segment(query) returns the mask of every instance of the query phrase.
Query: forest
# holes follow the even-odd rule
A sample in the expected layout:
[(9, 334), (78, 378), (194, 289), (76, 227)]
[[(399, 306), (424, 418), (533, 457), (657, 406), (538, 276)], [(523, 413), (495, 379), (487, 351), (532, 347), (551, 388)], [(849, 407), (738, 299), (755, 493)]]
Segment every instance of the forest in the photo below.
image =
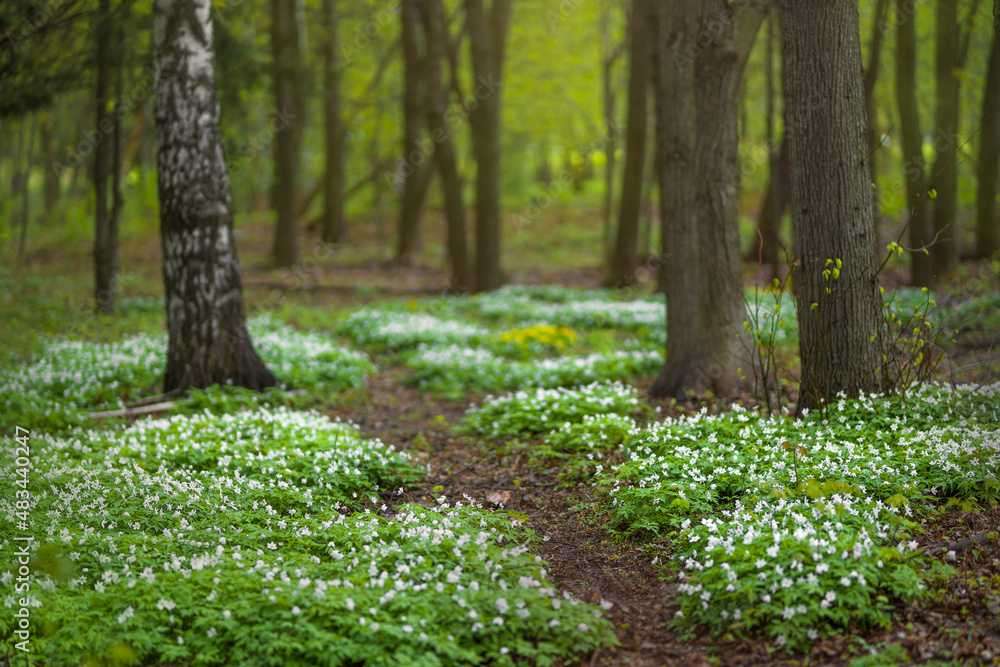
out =
[(3, 0), (0, 18), (0, 666), (48, 667), (576, 665), (998, 665), (1000, 648), (1000, 0)]

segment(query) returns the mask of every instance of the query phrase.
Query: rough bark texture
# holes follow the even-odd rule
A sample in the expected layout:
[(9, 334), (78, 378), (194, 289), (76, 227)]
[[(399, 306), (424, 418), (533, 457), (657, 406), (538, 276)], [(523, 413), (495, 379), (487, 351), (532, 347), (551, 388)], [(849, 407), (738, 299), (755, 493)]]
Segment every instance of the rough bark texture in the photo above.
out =
[(95, 302), (97, 311), (108, 314), (114, 312), (115, 298), (115, 277), (117, 266), (117, 244), (112, 244), (111, 218), (108, 206), (108, 180), (112, 166), (114, 123), (108, 103), (110, 94), (112, 70), (112, 20), (110, 0), (101, 0), (95, 19), (96, 25), (96, 56), (97, 65), (95, 98), (97, 139), (94, 151), (93, 180), (96, 194), (94, 259), (95, 273)]
[(663, 275), (667, 306), (667, 338), (665, 366), (649, 390), (652, 397), (684, 397), (687, 391), (712, 391), (725, 396), (739, 387), (738, 368), (748, 373), (749, 346), (744, 337), (745, 310), (743, 301), (737, 214), (739, 172), (737, 121), (737, 96), (740, 74), (764, 14), (747, 8), (735, 16), (727, 1), (680, 0), (661, 6), (657, 82), (657, 133), (664, 159), (660, 180), (664, 264)]
[(274, 156), (275, 162), (275, 207), (277, 216), (272, 253), (276, 266), (287, 267), (296, 263), (298, 259), (297, 226), (297, 177), (299, 158), (300, 128), (303, 123), (304, 110), (299, 105), (300, 96), (298, 89), (302, 75), (300, 44), (296, 13), (296, 3), (289, 0), (272, 0), (271, 44), (274, 63), (274, 90), (276, 107), (288, 124), (276, 131)]
[(927, 247), (932, 241), (929, 201), (922, 145), (923, 141), (916, 95), (916, 37), (914, 12), (908, 0), (897, 0), (896, 7), (897, 43), (896, 68), (897, 103), (899, 111), (907, 204), (908, 220), (908, 240), (911, 250), (912, 283), (917, 286), (930, 287), (933, 279), (932, 256), (920, 249)]
[[(801, 371), (799, 410), (818, 407), (842, 392), (849, 396), (888, 389), (881, 372), (885, 325), (881, 312), (882, 302), (877, 279), (878, 261), (870, 184), (857, 3), (850, 0), (804, 0), (780, 5), (784, 62), (784, 75), (796, 260), (795, 282), (799, 316)], [(835, 261), (840, 260), (839, 276), (823, 272), (837, 269)]]
[(637, 264), (637, 246), (639, 234), (639, 221), (646, 154), (648, 111), (647, 95), (650, 75), (650, 44), (654, 33), (650, 24), (652, 0), (633, 0), (632, 7), (629, 52), (630, 56), (625, 167), (623, 177), (618, 226), (610, 269), (605, 284), (612, 287), (626, 287), (632, 284)]
[(462, 195), (462, 183), (458, 170), (449, 126), (446, 120), (447, 93), (442, 84), (442, 68), (447, 46), (447, 35), (442, 0), (423, 0), (423, 16), (427, 48), (427, 121), (434, 147), (433, 159), (440, 175), (447, 229), (447, 244), (449, 263), (451, 267), (451, 287), (458, 292), (465, 292), (472, 286), (467, 243), (465, 210)]
[(419, 239), (419, 227), (425, 198), (432, 172), (428, 152), (419, 144), (426, 122), (426, 49), (420, 49), (419, 31), (421, 18), (420, 11), (421, 0), (403, 0), (400, 13), (401, 23), (401, 35), (404, 63), (404, 92), (403, 97), (404, 129), (402, 159), (403, 189), (398, 216), (398, 242), (395, 261), (401, 265), (412, 265), (417, 250)]
[[(878, 152), (880, 148), (880, 140), (882, 133), (878, 127), (875, 93), (875, 87), (878, 77), (882, 44), (886, 29), (885, 19), (888, 10), (889, 0), (877, 0), (869, 45), (869, 62), (864, 71), (863, 84), (869, 153), (869, 177), (871, 184), (877, 188), (878, 180)], [(872, 198), (874, 218), (877, 224), (880, 214), (880, 194)]]
[(959, 62), (959, 25), (957, 15), (958, 0), (938, 0), (936, 12), (936, 49), (935, 53), (936, 85), (935, 130), (934, 142), (936, 153), (930, 185), (936, 192), (933, 210), (934, 233), (938, 240), (931, 250), (935, 280), (944, 281), (951, 277), (957, 265), (958, 258), (956, 238), (957, 188), (957, 166), (959, 107), (959, 80), (955, 72)]
[(479, 106), (470, 115), (473, 149), (476, 162), (475, 204), (476, 218), (476, 256), (473, 286), (475, 291), (488, 291), (500, 287), (503, 281), (500, 263), (501, 232), (500, 227), (500, 123), (502, 67), (504, 56), (504, 48), (512, 0), (492, 0), (491, 11), (487, 14), (483, 0), (465, 0), (473, 68), (476, 81), (474, 93)]
[(338, 32), (338, 17), (336, 0), (323, 0), (324, 19), (326, 32), (324, 47), (325, 148), (326, 165), (324, 179), (324, 207), (321, 237), (324, 242), (337, 243), (343, 241), (344, 229), (344, 154), (345, 128), (341, 117), (340, 100), (340, 72)]
[(991, 53), (984, 91), (977, 184), (977, 204), (976, 255), (981, 258), (991, 258), (1000, 248), (1000, 223), (996, 201), (998, 172), (1000, 172), (1000, 39), (992, 40)]
[(164, 391), (203, 388), (216, 383), (229, 383), (254, 389), (276, 385), (276, 379), (256, 355), (247, 332), (241, 280), (233, 231), (232, 206), (219, 122), (219, 107), (215, 84), (210, 0), (155, 0), (154, 8), (155, 115), (157, 140), (158, 181), (167, 324), (169, 338)]

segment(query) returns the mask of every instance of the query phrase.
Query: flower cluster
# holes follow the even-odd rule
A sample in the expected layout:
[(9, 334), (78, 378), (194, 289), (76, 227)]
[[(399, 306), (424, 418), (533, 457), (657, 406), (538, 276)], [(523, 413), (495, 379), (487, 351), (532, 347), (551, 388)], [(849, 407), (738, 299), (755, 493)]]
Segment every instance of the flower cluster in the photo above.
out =
[[(409, 662), (418, 653), (444, 664), (478, 664), (504, 654), (509, 661), (553, 661), (615, 639), (600, 610), (559, 593), (546, 579), (544, 565), (521, 544), (530, 534), (504, 515), (469, 506), (428, 508), (386, 504), (416, 472), (406, 457), (376, 440), (362, 440), (355, 427), (311, 413), (257, 409), (230, 415), (181, 416), (137, 422), (123, 431), (75, 431), (63, 437), (45, 436), (34, 440), (31, 509), (38, 539), (31, 544), (33, 620), (52, 631), (33, 637), (32, 649), (48, 665), (75, 665), (85, 661), (113, 662), (122, 658), (149, 663), (198, 661), (205, 665), (251, 664), (264, 654), (281, 655), (285, 665)], [(0, 499), (0, 548), (14, 548), (13, 501)], [(0, 613), (0, 636), (11, 636), (13, 615)], [(9, 476), (12, 457), (4, 455), (1, 473)], [(15, 573), (0, 571), (0, 583), (9, 584)], [(9, 609), (18, 602), (9, 594), (0, 601)]]
[(405, 362), (414, 371), (413, 380), (422, 388), (448, 395), (461, 395), (464, 390), (501, 391), (521, 387), (567, 387), (607, 380), (629, 379), (655, 372), (664, 362), (659, 351), (623, 350), (579, 356), (564, 356), (525, 361), (516, 361), (497, 356), (483, 347), (471, 349), (451, 346), (444, 348), (422, 348)]
[(488, 438), (509, 437), (557, 431), (561, 440), (566, 443), (574, 442), (579, 434), (570, 430), (572, 425), (600, 415), (600, 423), (588, 422), (585, 429), (589, 433), (598, 432), (607, 425), (618, 424), (624, 420), (631, 421), (626, 415), (638, 411), (640, 404), (635, 390), (629, 386), (613, 382), (603, 382), (572, 389), (565, 388), (521, 390), (498, 396), (488, 396), (480, 406), (470, 406), (464, 421), (466, 429)]
[(467, 346), (487, 336), (489, 332), (485, 328), (451, 319), (442, 319), (429, 314), (413, 312), (395, 312), (372, 308), (365, 308), (352, 313), (336, 326), (336, 332), (349, 338), (358, 345), (369, 345), (386, 350), (398, 350), (415, 347), (421, 344), (437, 346), (453, 344)]
[(935, 496), (958, 496), (987, 502), (1000, 498), (1000, 384), (981, 387), (923, 386), (900, 398), (869, 396), (832, 403), (824, 414), (813, 413), (800, 420), (769, 418), (738, 408), (724, 415), (669, 419), (638, 432), (624, 442), (625, 461), (608, 477), (612, 505), (620, 523), (632, 529), (658, 531), (667, 526), (679, 529), (683, 549), (679, 555), (684, 566), (680, 623), (704, 624), (719, 632), (734, 625), (761, 629), (783, 644), (798, 646), (853, 621), (865, 624), (888, 622), (885, 606), (877, 602), (878, 590), (906, 596), (918, 590), (918, 579), (907, 559), (915, 547), (913, 515)]
[[(136, 335), (111, 344), (64, 341), (49, 342), (39, 357), (29, 364), (0, 374), (0, 409), (17, 417), (10, 420), (28, 428), (37, 427), (53, 430), (85, 424), (85, 411), (118, 408), (143, 396), (155, 393), (164, 373), (167, 341), (166, 335)], [(262, 314), (249, 322), (249, 333), (260, 356), (282, 382), (303, 389), (359, 387), (375, 367), (365, 354), (340, 346), (321, 334), (301, 333)]]

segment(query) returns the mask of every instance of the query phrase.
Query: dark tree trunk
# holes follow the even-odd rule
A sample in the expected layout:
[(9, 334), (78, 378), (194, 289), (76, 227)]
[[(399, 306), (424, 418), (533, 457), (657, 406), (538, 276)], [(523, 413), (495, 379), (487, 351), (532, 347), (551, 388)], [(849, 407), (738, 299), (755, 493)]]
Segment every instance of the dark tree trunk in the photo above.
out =
[(115, 100), (113, 126), (111, 141), (112, 164), (111, 169), (111, 210), (108, 222), (108, 244), (112, 250), (111, 254), (112, 262), (111, 269), (112, 279), (116, 281), (119, 271), (119, 239), (121, 218), (124, 202), (122, 189), (123, 171), (122, 119), (124, 115), (122, 111), (123, 98), (125, 94), (124, 83), (124, 76), (126, 64), (125, 47), (125, 23), (132, 4), (130, 0), (121, 4), (119, 8), (122, 14), (116, 21), (114, 28), (115, 38), (114, 60), (115, 78)]
[(442, 0), (423, 0), (423, 16), (427, 48), (427, 115), (428, 127), (434, 146), (434, 160), (440, 176), (447, 228), (447, 245), (449, 262), (451, 269), (451, 287), (458, 292), (465, 292), (472, 286), (467, 244), (465, 211), (462, 195), (462, 182), (457, 169), (454, 147), (446, 117), (447, 93), (442, 84), (442, 68), (447, 46), (447, 35)]
[(998, 172), (1000, 172), (1000, 39), (992, 40), (991, 53), (984, 91), (977, 184), (977, 204), (976, 255), (981, 258), (992, 258), (1000, 247), (1000, 223), (996, 201)]
[(472, 61), (476, 84), (473, 91), (479, 103), (478, 108), (470, 114), (473, 149), (476, 162), (475, 206), (476, 216), (476, 257), (473, 284), (475, 291), (486, 291), (499, 288), (503, 281), (500, 263), (500, 112), (501, 78), (506, 36), (510, 16), (511, 0), (492, 0), (491, 13), (487, 15), (483, 0), (464, 0), (470, 36)]
[(420, 0), (403, 0), (400, 11), (404, 65), (404, 91), (403, 98), (404, 132), (401, 162), (398, 168), (402, 170), (403, 188), (398, 216), (398, 243), (395, 260), (400, 265), (407, 266), (412, 264), (419, 244), (419, 228), (425, 199), (432, 173), (428, 152), (419, 144), (426, 122), (427, 93), (425, 76), (427, 64), (426, 49), (421, 49), (419, 35), (420, 19)]
[(341, 117), (340, 102), (340, 65), (338, 55), (338, 17), (336, 0), (323, 0), (323, 5), (326, 33), (324, 45), (324, 78), (326, 161), (324, 180), (325, 202), (323, 216), (321, 238), (325, 243), (338, 243), (343, 240), (344, 230), (344, 154), (345, 128)]
[(249, 338), (233, 228), (232, 205), (219, 121), (219, 107), (215, 84), (210, 0), (154, 0), (154, 62), (158, 75), (155, 88), (155, 109), (160, 215), (167, 324), (169, 338), (164, 391), (204, 388), (217, 383), (229, 383), (257, 390), (276, 385), (276, 379), (259, 359)]
[(787, 183), (787, 143), (783, 137), (779, 155), (775, 156), (776, 141), (774, 128), (775, 120), (775, 91), (774, 78), (775, 27), (776, 17), (773, 12), (768, 19), (765, 72), (766, 88), (766, 134), (768, 150), (768, 166), (769, 172), (765, 195), (758, 218), (757, 236), (753, 241), (749, 255), (751, 261), (756, 260), (760, 265), (769, 264), (772, 279), (777, 278), (779, 274), (778, 257), (780, 242), (780, 229), (787, 203), (788, 188)]
[(738, 369), (748, 370), (749, 342), (745, 340), (743, 325), (745, 317), (737, 217), (739, 171), (737, 122), (739, 78), (764, 14), (750, 8), (736, 15), (724, 0), (679, 0), (661, 6), (658, 57), (657, 130), (664, 161), (660, 181), (664, 265), (663, 270), (667, 307), (667, 340), (665, 365), (649, 390), (650, 397), (684, 397), (689, 390), (730, 396), (740, 385)]
[[(869, 176), (871, 184), (877, 189), (878, 179), (878, 165), (877, 160), (881, 134), (878, 127), (875, 93), (875, 86), (878, 78), (882, 46), (886, 25), (885, 19), (889, 4), (889, 0), (877, 0), (869, 45), (869, 62), (864, 71), (863, 84), (869, 153)], [(872, 198), (874, 221), (878, 222), (880, 215), (880, 194)]]
[(937, 239), (932, 250), (934, 278), (940, 282), (949, 279), (957, 266), (957, 165), (959, 106), (959, 80), (955, 73), (959, 58), (959, 27), (957, 15), (958, 0), (938, 0), (936, 12), (936, 103), (934, 140), (936, 153), (930, 185), (936, 192), (933, 210), (934, 233)]
[(651, 25), (651, 13), (652, 0), (633, 0), (632, 4), (629, 51), (630, 55), (630, 64), (625, 168), (623, 176), (619, 220), (610, 271), (605, 281), (606, 286), (623, 287), (632, 285), (637, 264), (636, 253), (639, 231), (639, 219), (642, 197), (643, 175), (645, 166), (646, 132), (648, 117), (647, 94), (650, 76), (650, 44), (654, 34)]
[(916, 96), (916, 37), (914, 12), (908, 0), (897, 0), (897, 43), (896, 66), (897, 103), (899, 109), (908, 217), (908, 237), (911, 248), (912, 283), (917, 286), (930, 287), (933, 280), (932, 256), (925, 250), (932, 240), (930, 215), (923, 153), (922, 149), (923, 139)]
[[(615, 90), (613, 80), (614, 67), (621, 49), (621, 45), (613, 46), (611, 42), (611, 7), (605, 7), (602, 12), (602, 43), (605, 54), (602, 59), (602, 78), (604, 119), (608, 138), (605, 144), (606, 161), (605, 170), (605, 188), (603, 210), (603, 231), (602, 235), (604, 256), (610, 263), (613, 245), (612, 220), (612, 211), (614, 204), (614, 180), (616, 164), (617, 133), (610, 131), (616, 126), (615, 113)], [(547, 165), (548, 156), (546, 152), (543, 156)]]
[(304, 125), (304, 110), (300, 105), (301, 95), (300, 91), (303, 74), (295, 3), (290, 0), (272, 0), (271, 38), (273, 61), (273, 75), (276, 107), (283, 121), (276, 133), (274, 155), (275, 164), (274, 201), (277, 216), (272, 253), (275, 264), (280, 267), (289, 267), (298, 261), (297, 227), (297, 183), (301, 129)]
[[(754, 239), (751, 260), (771, 266), (771, 279), (779, 277), (780, 234), (782, 221), (790, 203), (790, 183), (787, 135), (782, 140), (777, 155), (769, 152), (770, 172), (765, 197), (760, 210), (758, 220), (758, 236)], [(769, 141), (770, 146), (775, 145)]]
[(96, 23), (97, 53), (96, 92), (95, 96), (97, 137), (94, 152), (94, 185), (96, 194), (94, 259), (95, 263), (95, 301), (98, 312), (112, 314), (115, 306), (115, 274), (117, 262), (117, 245), (112, 242), (111, 217), (108, 205), (108, 180), (112, 166), (112, 155), (114, 151), (114, 119), (108, 104), (113, 70), (113, 19), (110, 0), (101, 0), (95, 19)]
[(22, 207), (21, 226), (18, 247), (18, 261), (22, 260), (26, 245), (27, 228), (30, 221), (30, 177), (34, 155), (34, 145), (38, 113), (37, 111), (32, 114), (32, 119), (29, 131), (28, 143), (28, 147), (25, 159), (25, 164), (24, 177), (22, 187)]
[(52, 112), (47, 112), (40, 128), (41, 150), (49, 167), (45, 168), (44, 187), (44, 204), (46, 213), (51, 212), (56, 205), (60, 195), (60, 177), (64, 170), (54, 168), (62, 157), (58, 152), (55, 142), (55, 119)]
[(798, 411), (820, 407), (843, 391), (848, 396), (891, 389), (881, 371), (885, 329), (877, 273), (879, 267), (872, 207), (859, 32), (858, 4), (852, 0), (805, 0), (780, 5), (784, 62), (784, 79), (796, 264), (795, 279), (800, 332), (801, 381)]

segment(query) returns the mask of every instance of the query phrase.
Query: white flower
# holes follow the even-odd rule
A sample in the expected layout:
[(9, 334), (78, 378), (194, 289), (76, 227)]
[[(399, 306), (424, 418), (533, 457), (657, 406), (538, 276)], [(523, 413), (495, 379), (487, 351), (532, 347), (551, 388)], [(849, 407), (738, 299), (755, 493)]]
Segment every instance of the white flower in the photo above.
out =
[(500, 613), (503, 614), (507, 613), (509, 609), (509, 605), (505, 598), (498, 598), (495, 602), (495, 606)]
[(291, 609), (291, 613), (294, 615), (298, 615), (301, 613), (301, 609), (297, 606), (293, 606)]
[(127, 606), (123, 613), (119, 615), (117, 620), (119, 624), (123, 624), (130, 618), (134, 615), (134, 608), (131, 606)]
[(356, 607), (355, 603), (352, 598), (347, 598), (345, 601), (345, 605), (347, 609), (353, 611)]
[(577, 627), (577, 631), (580, 632), (587, 632), (590, 630), (589, 629), (588, 625), (584, 623), (580, 623)]
[(223, 610), (222, 614), (223, 618), (227, 619), (231, 618), (232, 614), (229, 610)]
[(156, 604), (157, 609), (163, 611), (171, 611), (177, 608), (174, 602), (167, 600), (161, 597)]

